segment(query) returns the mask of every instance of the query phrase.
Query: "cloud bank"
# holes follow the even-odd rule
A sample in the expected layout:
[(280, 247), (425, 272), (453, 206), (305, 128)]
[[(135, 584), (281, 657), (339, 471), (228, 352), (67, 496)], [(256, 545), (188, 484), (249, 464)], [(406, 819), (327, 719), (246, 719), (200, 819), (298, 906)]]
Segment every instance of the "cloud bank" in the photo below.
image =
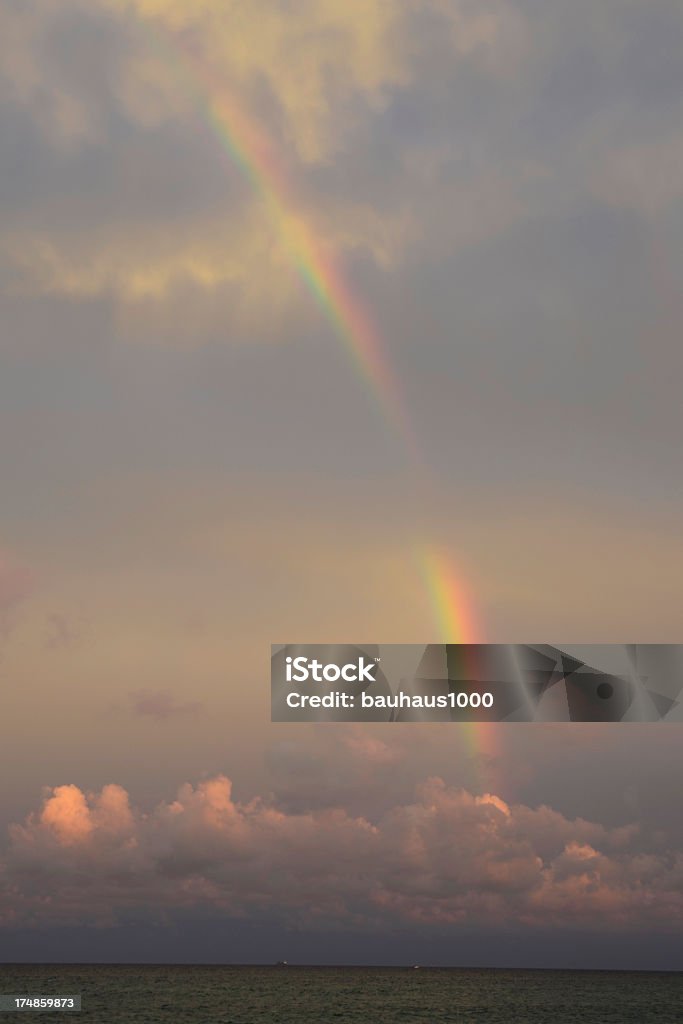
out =
[(234, 800), (230, 779), (220, 776), (181, 786), (175, 799), (144, 812), (131, 806), (128, 792), (114, 783), (88, 795), (72, 784), (46, 789), (41, 809), (10, 829), (10, 841), (2, 863), (3, 926), (89, 923), (109, 926), (140, 914), (160, 921), (175, 910), (205, 909), (241, 919), (260, 914), (302, 928), (328, 927), (385, 929), (408, 924), (436, 930), (462, 925), (486, 928), (589, 928), (602, 932), (649, 928), (680, 931), (683, 924), (683, 854), (646, 846), (637, 826), (610, 828), (581, 819), (571, 820), (545, 806), (510, 805), (493, 794), (477, 796), (432, 777), (419, 786), (412, 801), (395, 805), (373, 821), (338, 808), (305, 813), (285, 813), (269, 800), (258, 798), (243, 804)]

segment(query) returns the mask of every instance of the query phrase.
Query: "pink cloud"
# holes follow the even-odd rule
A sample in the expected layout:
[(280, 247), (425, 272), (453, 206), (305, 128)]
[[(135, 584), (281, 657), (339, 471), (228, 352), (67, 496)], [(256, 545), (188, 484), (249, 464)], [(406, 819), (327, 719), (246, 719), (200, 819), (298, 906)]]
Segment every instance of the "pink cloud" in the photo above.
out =
[(361, 727), (351, 725), (343, 738), (346, 747), (353, 757), (371, 765), (378, 765), (391, 764), (399, 758), (399, 751), (394, 747), (390, 746), (377, 737), (372, 735), (366, 730)]
[(134, 821), (127, 792), (116, 784), (105, 785), (99, 793), (86, 796), (76, 785), (69, 784), (47, 789), (41, 810), (38, 815), (30, 814), (23, 825), (12, 825), (9, 831), (14, 843), (40, 848), (41, 842), (48, 837), (59, 847), (85, 847), (95, 834), (107, 841), (113, 836), (132, 832)]
[(51, 795), (45, 802), (40, 815), (40, 823), (53, 832), (58, 841), (66, 845), (75, 844), (87, 838), (93, 830), (92, 815), (84, 794), (74, 785), (63, 785), (55, 788)]
[(230, 779), (220, 776), (182, 786), (174, 799), (145, 812), (131, 807), (127, 792), (118, 785), (105, 786), (100, 793), (86, 794), (73, 784), (47, 790), (41, 809), (10, 829), (10, 843), (0, 866), (0, 888), (5, 888), (6, 922), (112, 922), (132, 908), (163, 916), (170, 908), (207, 907), (240, 917), (257, 908), (297, 925), (392, 927), (416, 922), (435, 929), (465, 921), (479, 926), (590, 927), (599, 930), (653, 926), (683, 928), (683, 856), (674, 852), (645, 852), (635, 846), (638, 830), (610, 829), (596, 823), (567, 819), (550, 809), (508, 804), (495, 795), (476, 796), (433, 777), (418, 788), (414, 800), (392, 807), (374, 822), (337, 808), (290, 814), (260, 797), (245, 804), (234, 800)]

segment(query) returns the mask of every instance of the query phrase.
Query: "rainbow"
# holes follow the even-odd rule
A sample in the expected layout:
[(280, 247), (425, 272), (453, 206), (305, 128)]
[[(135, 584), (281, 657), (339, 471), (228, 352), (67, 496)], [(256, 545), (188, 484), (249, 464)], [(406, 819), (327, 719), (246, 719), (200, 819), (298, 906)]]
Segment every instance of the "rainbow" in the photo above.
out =
[[(473, 645), (479, 643), (480, 629), (474, 618), (471, 601), (448, 553), (431, 544), (420, 544), (415, 547), (415, 560), (431, 605), (431, 612), (437, 626), (439, 642), (463, 645)], [(462, 730), (469, 755), (472, 781), (485, 788), (490, 782), (489, 762), (501, 754), (501, 734), (496, 724), (484, 721), (462, 723)], [(476, 668), (477, 648), (465, 646), (461, 648), (461, 658), (471, 665), (471, 676), (476, 679), (478, 673)]]
[(471, 602), (463, 586), (447, 553), (430, 544), (421, 544), (416, 546), (416, 558), (418, 569), (425, 585), (426, 591), (430, 599), (433, 616), (437, 625), (439, 641), (445, 643), (476, 643), (478, 632), (474, 621)]
[(406, 413), (400, 389), (384, 352), (384, 347), (368, 315), (349, 287), (333, 254), (323, 244), (311, 225), (299, 211), (291, 186), (271, 146), (254, 122), (222, 90), (207, 90), (210, 98), (205, 105), (207, 118), (221, 146), (264, 202), (272, 222), (285, 245), (301, 280), (320, 307), (349, 352), (356, 368), (374, 400), (378, 403), (386, 421), (401, 437), (412, 460), (419, 461), (417, 441)]
[[(301, 280), (319, 305), (349, 353), (374, 402), (378, 404), (384, 420), (401, 438), (413, 467), (424, 479), (423, 462), (399, 386), (386, 356), (382, 342), (369, 316), (349, 286), (337, 261), (315, 232), (310, 221), (302, 215), (281, 161), (259, 127), (219, 84), (212, 80), (206, 68), (191, 47), (174, 36), (174, 46), (183, 58), (188, 83), (204, 109), (207, 120), (221, 147), (265, 205), (274, 226), (285, 245)], [(441, 642), (474, 643), (476, 634), (469, 600), (445, 552), (428, 543), (415, 545), (418, 569), (430, 599)]]
[[(372, 400), (378, 405), (384, 421), (400, 438), (410, 462), (423, 487), (430, 484), (425, 478), (424, 464), (400, 388), (388, 360), (383, 343), (363, 305), (350, 288), (335, 257), (314, 230), (310, 219), (303, 216), (281, 161), (262, 131), (221, 85), (210, 80), (205, 68), (187, 46), (179, 43), (192, 89), (205, 111), (206, 119), (221, 147), (260, 198), (303, 283), (341, 339)], [(479, 635), (472, 611), (472, 603), (448, 553), (431, 542), (416, 542), (413, 552), (417, 570), (427, 594), (440, 643), (475, 644)], [(472, 781), (485, 788), (489, 760), (500, 753), (500, 735), (494, 724), (481, 722), (463, 725), (464, 742), (469, 753)], [(464, 657), (475, 657), (475, 651), (464, 649)]]

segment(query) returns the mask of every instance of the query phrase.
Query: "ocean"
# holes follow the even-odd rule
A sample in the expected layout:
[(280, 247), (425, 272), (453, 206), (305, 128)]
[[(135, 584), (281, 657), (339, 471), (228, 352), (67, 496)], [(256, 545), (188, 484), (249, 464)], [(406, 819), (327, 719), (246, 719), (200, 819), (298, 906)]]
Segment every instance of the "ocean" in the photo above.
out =
[[(405, 968), (97, 965), (0, 965), (0, 994), (82, 995), (81, 1019), (104, 1024), (283, 1024), (394, 1024), (398, 1022), (426, 1024), (483, 1022), (493, 1024), (671, 1024), (683, 1021), (683, 973), (425, 968)], [(67, 1013), (40, 1012), (41, 1022), (65, 1020)], [(26, 1016), (0, 1012), (1, 1020), (26, 1020)]]

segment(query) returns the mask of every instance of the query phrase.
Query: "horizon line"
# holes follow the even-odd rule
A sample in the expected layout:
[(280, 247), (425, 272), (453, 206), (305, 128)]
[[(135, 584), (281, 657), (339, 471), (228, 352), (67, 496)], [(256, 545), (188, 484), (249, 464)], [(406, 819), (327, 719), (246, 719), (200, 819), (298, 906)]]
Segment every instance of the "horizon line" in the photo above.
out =
[(297, 969), (378, 969), (415, 970), (503, 971), (544, 971), (582, 973), (649, 973), (682, 974), (683, 969), (644, 967), (563, 967), (541, 966), (499, 966), (485, 965), (471, 966), (448, 964), (378, 963), (313, 963), (278, 961), (229, 962), (225, 961), (142, 961), (0, 961), (0, 967), (217, 967), (240, 968), (263, 968), (282, 969), (286, 967)]

